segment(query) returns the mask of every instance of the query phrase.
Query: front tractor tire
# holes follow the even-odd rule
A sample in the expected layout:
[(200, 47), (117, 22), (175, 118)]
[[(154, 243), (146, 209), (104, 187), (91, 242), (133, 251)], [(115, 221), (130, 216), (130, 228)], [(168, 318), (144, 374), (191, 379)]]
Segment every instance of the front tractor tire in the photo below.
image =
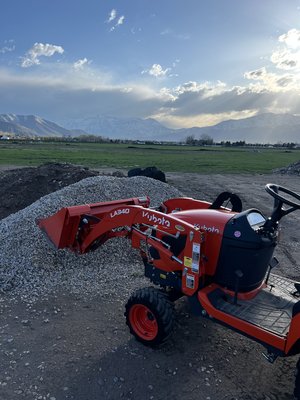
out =
[(165, 341), (173, 330), (174, 320), (174, 308), (173, 303), (169, 300), (167, 295), (158, 289), (151, 287), (140, 289), (132, 294), (125, 307), (125, 312), (126, 322), (129, 327), (131, 335), (134, 335), (137, 340), (148, 346), (155, 346), (160, 344)]

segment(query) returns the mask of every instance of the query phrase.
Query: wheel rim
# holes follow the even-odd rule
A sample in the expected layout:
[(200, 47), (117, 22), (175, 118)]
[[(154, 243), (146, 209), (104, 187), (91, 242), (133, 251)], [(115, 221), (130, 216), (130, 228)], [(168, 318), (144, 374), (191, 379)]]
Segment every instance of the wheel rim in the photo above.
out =
[(137, 335), (144, 340), (148, 341), (153, 340), (157, 336), (158, 330), (158, 326), (156, 318), (150, 309), (144, 305), (140, 304), (136, 304), (131, 307), (129, 314), (129, 320), (132, 328)]

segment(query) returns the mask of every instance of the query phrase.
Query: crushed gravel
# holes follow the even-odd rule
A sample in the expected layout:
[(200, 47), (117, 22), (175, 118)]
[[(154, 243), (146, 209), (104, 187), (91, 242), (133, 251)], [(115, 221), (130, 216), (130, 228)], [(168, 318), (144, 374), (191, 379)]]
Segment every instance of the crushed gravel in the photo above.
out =
[(24, 209), (0, 221), (0, 291), (8, 293), (19, 294), (26, 301), (34, 301), (39, 297), (62, 289), (69, 292), (89, 297), (96, 295), (126, 297), (132, 290), (144, 281), (142, 263), (138, 252), (132, 249), (127, 239), (112, 239), (95, 251), (84, 255), (78, 255), (66, 250), (54, 250), (49, 244), (35, 222), (37, 219), (49, 216), (63, 207), (148, 195), (151, 199), (151, 206), (157, 206), (167, 198), (183, 196), (178, 190), (162, 182), (144, 177), (122, 178), (103, 176), (95, 176), (80, 181), (43, 197)]
[(299, 175), (300, 177), (300, 160), (298, 161), (293, 163), (285, 167), (280, 168), (273, 170), (274, 173), (292, 175)]

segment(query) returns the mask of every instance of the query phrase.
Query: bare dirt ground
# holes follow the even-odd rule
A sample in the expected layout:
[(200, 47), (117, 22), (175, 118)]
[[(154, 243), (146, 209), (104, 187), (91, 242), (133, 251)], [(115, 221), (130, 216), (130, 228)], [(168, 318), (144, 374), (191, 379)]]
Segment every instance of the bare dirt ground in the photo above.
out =
[[(62, 293), (31, 304), (9, 294), (0, 294), (0, 400), (24, 399), (55, 400), (71, 399), (80, 400), (115, 400), (120, 399), (147, 400), (293, 400), (294, 370), (297, 357), (279, 359), (273, 364), (269, 364), (262, 356), (263, 347), (210, 321), (191, 315), (186, 301), (182, 298), (176, 306), (177, 320), (174, 332), (166, 344), (155, 350), (145, 347), (134, 340), (130, 335), (123, 316), (125, 299), (122, 293), (116, 298), (105, 298), (100, 294), (92, 301), (67, 293)], [(212, 201), (221, 191), (228, 190), (236, 192), (243, 200), (244, 208), (258, 207), (269, 216), (273, 201), (263, 188), (269, 182), (281, 184), (299, 192), (299, 177), (275, 175), (215, 175), (177, 174), (167, 174), (168, 183), (175, 186), (188, 196)], [(278, 273), (289, 272), (289, 276), (299, 277), (300, 238), (299, 234), (300, 212), (296, 212), (282, 220), (282, 241), (278, 248), (276, 255), (284, 267), (278, 266)], [(22, 184), (18, 194), (22, 197)]]

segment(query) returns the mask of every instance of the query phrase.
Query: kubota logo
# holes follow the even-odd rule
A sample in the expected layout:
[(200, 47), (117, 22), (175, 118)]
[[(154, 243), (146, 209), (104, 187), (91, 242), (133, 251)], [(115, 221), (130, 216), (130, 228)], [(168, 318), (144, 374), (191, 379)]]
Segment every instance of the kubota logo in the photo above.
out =
[(207, 232), (211, 233), (220, 234), (220, 230), (214, 226), (207, 226), (204, 224), (205, 225), (194, 224), (195, 228), (198, 228)]
[(163, 217), (159, 217), (154, 214), (150, 213), (147, 211), (143, 211), (141, 216), (147, 218), (149, 222), (153, 222), (152, 223), (161, 225), (167, 227), (168, 229), (171, 225), (170, 221), (166, 219)]

